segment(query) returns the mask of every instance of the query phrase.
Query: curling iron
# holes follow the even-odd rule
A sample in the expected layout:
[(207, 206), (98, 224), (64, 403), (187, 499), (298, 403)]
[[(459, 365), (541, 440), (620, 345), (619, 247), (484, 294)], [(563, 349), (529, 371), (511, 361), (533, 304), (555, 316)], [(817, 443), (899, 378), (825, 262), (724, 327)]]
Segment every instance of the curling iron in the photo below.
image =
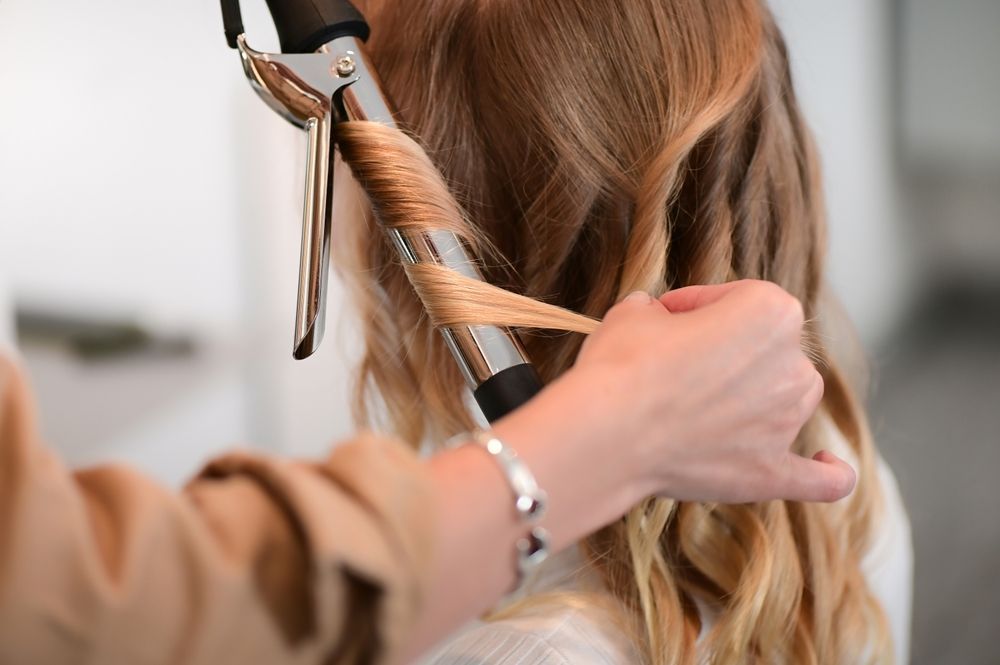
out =
[[(248, 46), (243, 27), (239, 0), (221, 0), (227, 44), (239, 52), (244, 71), (254, 91), (281, 116), (307, 132), (308, 149), (293, 357), (304, 360), (317, 349), (323, 337), (329, 262), (333, 182), (332, 159), (335, 146), (335, 124), (351, 120), (369, 120), (396, 128), (395, 116), (360, 46), (369, 36), (369, 27), (360, 13), (348, 0), (266, 0), (277, 31), (282, 52), (278, 54), (261, 53)], [(505, 327), (474, 325), (439, 329), (484, 415), (491, 423), (524, 403), (541, 390), (540, 380), (513, 331)], [(404, 262), (437, 264), (479, 281), (484, 278), (467, 246), (451, 231), (411, 232), (387, 227), (390, 240)]]

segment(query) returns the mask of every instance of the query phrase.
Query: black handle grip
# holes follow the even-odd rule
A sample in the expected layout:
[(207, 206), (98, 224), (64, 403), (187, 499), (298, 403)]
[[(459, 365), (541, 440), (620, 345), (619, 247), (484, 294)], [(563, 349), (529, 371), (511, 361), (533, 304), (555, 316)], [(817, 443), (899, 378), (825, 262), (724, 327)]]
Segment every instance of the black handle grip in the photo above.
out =
[(324, 44), (338, 37), (351, 36), (366, 41), (369, 35), (369, 28), (362, 14), (347, 0), (266, 0), (273, 19), (283, 53), (312, 53)]
[(524, 404), (542, 390), (542, 383), (534, 367), (530, 364), (525, 363), (504, 369), (480, 384), (473, 393), (474, 397), (487, 420), (492, 423)]
[[(273, 19), (283, 53), (312, 53), (324, 44), (338, 37), (351, 36), (366, 41), (369, 35), (369, 28), (362, 14), (347, 0), (266, 0)], [(221, 0), (225, 33), (228, 45), (236, 49), (238, 36), (244, 32), (239, 0)]]
[(245, 32), (244, 31), (239, 0), (221, 0), (221, 7), (223, 16), (224, 28), (227, 43), (230, 48), (237, 48), (237, 37)]

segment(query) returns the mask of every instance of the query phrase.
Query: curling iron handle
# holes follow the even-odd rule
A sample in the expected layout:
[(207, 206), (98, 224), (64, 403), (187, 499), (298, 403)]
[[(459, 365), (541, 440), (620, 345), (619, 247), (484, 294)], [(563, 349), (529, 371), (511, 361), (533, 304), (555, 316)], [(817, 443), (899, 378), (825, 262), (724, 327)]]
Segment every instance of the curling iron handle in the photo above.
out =
[(493, 423), (524, 404), (542, 390), (542, 383), (533, 365), (526, 362), (500, 371), (479, 385), (473, 392), (474, 398), (488, 421)]
[(304, 198), (299, 277), (293, 355), (297, 359), (306, 358), (316, 350), (321, 342), (325, 326), (326, 298), (330, 245), (331, 222), (329, 214), (332, 196), (332, 176), (330, 160), (330, 139), (332, 120), (330, 115), (318, 118), (311, 118), (307, 121), (308, 145), (306, 184)]
[(283, 53), (313, 53), (323, 45), (339, 37), (350, 36), (366, 41), (369, 35), (369, 28), (362, 14), (347, 0), (267, 0), (267, 4), (273, 19)]
[[(266, 0), (275, 26), (283, 53), (312, 53), (324, 44), (339, 37), (350, 36), (366, 41), (369, 35), (369, 28), (363, 16), (349, 0)], [(237, 39), (244, 31), (240, 4), (240, 0), (221, 0), (225, 35), (230, 48), (237, 48)]]

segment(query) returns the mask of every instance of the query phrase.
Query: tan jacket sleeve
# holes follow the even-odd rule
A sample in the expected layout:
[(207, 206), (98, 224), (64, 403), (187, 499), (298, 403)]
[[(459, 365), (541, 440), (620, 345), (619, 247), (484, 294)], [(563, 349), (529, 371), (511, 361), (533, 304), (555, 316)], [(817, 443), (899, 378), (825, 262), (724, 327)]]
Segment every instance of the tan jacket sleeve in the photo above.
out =
[(25, 381), (13, 364), (0, 358), (0, 663), (195, 664), (378, 663), (393, 661), (424, 597), (430, 553), (431, 490), (427, 472), (408, 448), (368, 434), (337, 447), (324, 464), (303, 464), (247, 454), (230, 455), (212, 463), (180, 493), (170, 492), (129, 468), (109, 466), (71, 473), (39, 442)]

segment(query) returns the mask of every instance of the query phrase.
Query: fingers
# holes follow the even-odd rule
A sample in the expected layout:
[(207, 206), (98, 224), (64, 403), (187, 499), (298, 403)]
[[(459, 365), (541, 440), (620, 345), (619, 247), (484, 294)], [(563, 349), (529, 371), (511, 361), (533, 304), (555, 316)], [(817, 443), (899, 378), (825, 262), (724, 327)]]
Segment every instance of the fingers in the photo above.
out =
[(813, 502), (835, 502), (847, 496), (854, 490), (857, 475), (851, 466), (829, 451), (820, 451), (811, 459), (790, 453), (785, 469), (785, 477), (778, 489), (778, 498), (789, 500)]
[(622, 301), (610, 309), (604, 318), (605, 322), (633, 313), (645, 311), (651, 305), (655, 305), (657, 310), (667, 314), (665, 309), (658, 300), (654, 298), (648, 293), (641, 291), (636, 291), (626, 296)]
[(737, 305), (741, 324), (745, 329), (761, 329), (793, 334), (797, 344), (801, 343), (804, 314), (801, 302), (778, 285), (769, 281), (747, 279), (715, 285), (703, 285), (686, 287), (663, 294), (658, 301), (671, 313), (691, 312), (718, 303), (729, 295), (733, 296), (730, 301)]
[(650, 304), (653, 300), (652, 296), (648, 293), (643, 291), (634, 291), (626, 296), (622, 301), (622, 303), (633, 304)]
[(700, 285), (684, 287), (667, 292), (658, 299), (668, 310), (675, 313), (691, 311), (717, 301), (736, 288), (746, 285), (749, 280), (742, 280), (715, 285)]
[(811, 386), (802, 398), (799, 404), (799, 416), (804, 424), (808, 419), (812, 417), (822, 400), (825, 390), (825, 386), (823, 378), (810, 363), (810, 368), (814, 378)]

